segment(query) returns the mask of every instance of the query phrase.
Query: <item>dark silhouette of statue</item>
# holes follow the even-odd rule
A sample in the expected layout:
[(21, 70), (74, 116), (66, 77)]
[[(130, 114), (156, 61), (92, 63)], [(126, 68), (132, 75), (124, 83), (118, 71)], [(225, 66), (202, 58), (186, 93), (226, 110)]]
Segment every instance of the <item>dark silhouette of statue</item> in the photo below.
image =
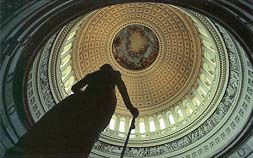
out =
[(115, 86), (117, 86), (127, 108), (135, 118), (139, 115), (138, 109), (132, 105), (128, 95), (126, 87), (121, 77), (120, 72), (114, 70), (109, 64), (104, 64), (99, 70), (87, 75), (73, 86), (72, 90), (74, 93), (59, 103), (34, 125), (20, 140), (19, 145), (23, 146), (25, 158), (29, 156), (38, 158), (51, 157), (69, 157), (67, 158), (76, 157), (88, 157), (93, 145), (98, 138), (100, 134), (108, 125), (112, 116), (115, 111), (117, 101), (115, 93)]

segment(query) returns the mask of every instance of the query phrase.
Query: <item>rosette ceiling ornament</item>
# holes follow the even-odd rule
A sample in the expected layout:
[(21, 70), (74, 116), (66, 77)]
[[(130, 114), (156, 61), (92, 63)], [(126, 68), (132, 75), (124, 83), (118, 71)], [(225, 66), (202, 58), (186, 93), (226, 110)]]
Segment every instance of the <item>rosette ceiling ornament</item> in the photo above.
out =
[[(116, 5), (98, 10), (85, 17), (76, 36), (74, 44), (72, 56), (74, 71), (78, 81), (87, 74), (96, 70), (103, 64), (108, 63), (112, 65), (114, 69), (120, 71), (128, 89), (129, 94), (133, 104), (139, 108), (141, 115), (149, 114), (161, 111), (172, 106), (184, 96), (194, 84), (200, 71), (202, 59), (202, 54), (200, 38), (191, 18), (181, 11), (171, 6), (163, 4), (147, 3), (131, 3), (122, 5)], [(118, 104), (117, 112), (121, 114), (128, 114), (121, 97), (117, 92)]]

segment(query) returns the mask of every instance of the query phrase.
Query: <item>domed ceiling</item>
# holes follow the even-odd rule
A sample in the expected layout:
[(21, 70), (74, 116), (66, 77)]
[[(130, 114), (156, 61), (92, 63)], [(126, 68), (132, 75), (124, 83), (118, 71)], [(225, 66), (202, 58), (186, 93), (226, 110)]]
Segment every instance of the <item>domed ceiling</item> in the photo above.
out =
[[(252, 71), (242, 49), (223, 27), (200, 14), (190, 10), (166, 4), (156, 3), (127, 3), (101, 8), (76, 19), (65, 26), (48, 41), (35, 60), (27, 83), (27, 94), (28, 108), (32, 118), (36, 123), (48, 111), (60, 101), (71, 94), (71, 87), (88, 73), (98, 70), (101, 65), (108, 63), (112, 65), (115, 70), (120, 71), (125, 82), (133, 104), (139, 108), (140, 114), (135, 123), (136, 128), (131, 133), (126, 153), (126, 157), (150, 157), (154, 158), (169, 157), (211, 157), (225, 146), (240, 132), (239, 128), (243, 129), (246, 121), (241, 121), (251, 114), (249, 108), (252, 103), (249, 99), (252, 93), (247, 91), (252, 85), (246, 83), (253, 81), (247, 78), (247, 73)], [(117, 91), (118, 105), (109, 125), (101, 134), (92, 151), (93, 157), (118, 157), (124, 143), (132, 117), (125, 107), (121, 97)]]
[[(160, 111), (172, 106), (184, 96), (194, 84), (199, 73), (202, 59), (200, 38), (191, 18), (181, 11), (171, 6), (165, 4), (147, 3), (131, 3), (127, 4), (110, 6), (99, 10), (92, 13), (83, 20), (76, 38), (73, 49), (73, 61), (74, 71), (78, 81), (87, 74), (96, 70), (103, 64), (108, 63), (112, 65), (114, 69), (120, 71), (128, 89), (131, 100), (135, 106), (139, 108), (141, 115), (149, 114)], [(121, 96), (117, 92), (118, 104), (117, 113), (127, 114)]]
[[(171, 5), (156, 3), (127, 3), (103, 8), (92, 12), (71, 22), (62, 29), (57, 36), (52, 48), (53, 48), (51, 55), (45, 54), (45, 59), (50, 56), (49, 77), (50, 85), (54, 91), (53, 96), (57, 103), (71, 94), (71, 86), (87, 74), (98, 70), (101, 65), (108, 63), (112, 65), (114, 69), (120, 71), (125, 82), (131, 99), (133, 103), (140, 111), (140, 115), (136, 122), (136, 131), (131, 134), (134, 143), (143, 143), (136, 140), (143, 140), (153, 142), (154, 138), (158, 138), (163, 137), (166, 142), (171, 138), (182, 135), (197, 127), (199, 122), (202, 121), (210, 115), (215, 108), (220, 95), (216, 95), (222, 93), (222, 87), (225, 83), (225, 63), (219, 61), (226, 60), (225, 52), (220, 40), (213, 26), (207, 19), (200, 15)], [(118, 91), (117, 98), (118, 99), (116, 111), (108, 127), (104, 131), (102, 136), (109, 141), (113, 138), (121, 140), (125, 135), (128, 124), (130, 124), (132, 116), (126, 108)], [(49, 110), (52, 106), (44, 105), (45, 111)], [(44, 61), (41, 61), (41, 66), (44, 66)], [(41, 109), (40, 113), (45, 113)]]

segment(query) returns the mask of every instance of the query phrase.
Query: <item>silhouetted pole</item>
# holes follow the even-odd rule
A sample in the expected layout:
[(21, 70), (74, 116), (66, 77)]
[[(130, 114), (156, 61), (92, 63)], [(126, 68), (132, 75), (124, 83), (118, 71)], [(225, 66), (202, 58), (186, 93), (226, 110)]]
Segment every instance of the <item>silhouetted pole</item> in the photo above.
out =
[(132, 119), (130, 127), (128, 133), (126, 140), (124, 144), (123, 151), (122, 149), (121, 157), (119, 158), (123, 158), (124, 156), (124, 155), (128, 142), (131, 132), (132, 129), (135, 129), (135, 117), (132, 118), (134, 119)]

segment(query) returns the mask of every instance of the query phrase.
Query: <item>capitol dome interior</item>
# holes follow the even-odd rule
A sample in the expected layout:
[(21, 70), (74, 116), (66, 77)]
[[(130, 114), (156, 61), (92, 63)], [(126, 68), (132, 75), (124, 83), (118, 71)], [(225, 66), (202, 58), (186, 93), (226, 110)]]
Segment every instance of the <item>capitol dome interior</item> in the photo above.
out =
[[(131, 131), (130, 138), (125, 153), (126, 158), (142, 157), (159, 158), (168, 158), (225, 157), (236, 158), (253, 156), (252, 120), (253, 100), (253, 44), (249, 45), (253, 40), (253, 8), (250, 1), (238, 1), (238, 5), (231, 2), (231, 6), (238, 9), (237, 16), (244, 18), (245, 25), (233, 25), (229, 27), (226, 15), (222, 15), (222, 19), (215, 18), (204, 11), (206, 6), (219, 5), (229, 8), (230, 2), (212, 4), (190, 1), (188, 5), (180, 1), (132, 1), (92, 2), (84, 0), (76, 2), (67, 1), (63, 3), (51, 2), (30, 2), (21, 6), (16, 13), (25, 19), (19, 21), (13, 16), (6, 19), (3, 24), (3, 33), (1, 39), (2, 50), (0, 68), (1, 75), (0, 128), (0, 158), (10, 148), (16, 144), (22, 135), (38, 121), (59, 102), (73, 93), (70, 88), (86, 75), (97, 70), (104, 64), (110, 64), (114, 70), (120, 71), (127, 88), (131, 101), (139, 110), (140, 114), (135, 121), (135, 129)], [(131, 114), (126, 108), (120, 93), (116, 89), (117, 103), (117, 108), (107, 128), (102, 132), (98, 141), (94, 145), (89, 158), (115, 158), (120, 157), (132, 118)], [(246, 31), (248, 27), (248, 36), (239, 32)], [(43, 7), (51, 10), (47, 14)], [(241, 29), (236, 30), (237, 26), (241, 26)]]

